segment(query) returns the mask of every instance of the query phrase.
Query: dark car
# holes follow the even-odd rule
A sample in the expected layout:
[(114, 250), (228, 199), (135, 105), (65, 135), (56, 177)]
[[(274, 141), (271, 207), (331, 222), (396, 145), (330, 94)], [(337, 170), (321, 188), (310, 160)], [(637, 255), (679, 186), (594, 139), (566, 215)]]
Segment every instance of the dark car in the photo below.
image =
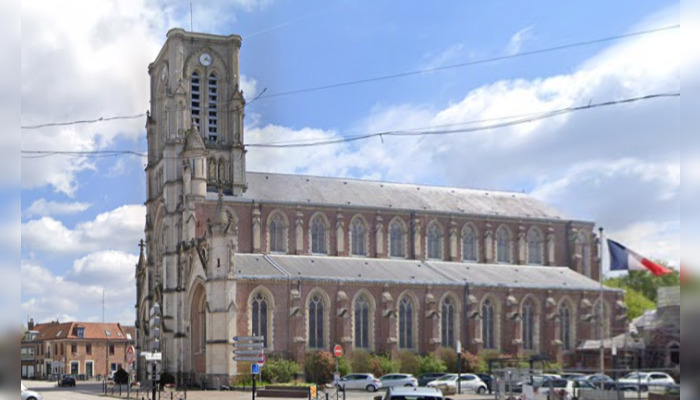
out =
[(487, 385), (488, 393), (492, 393), (493, 388), (492, 384), (494, 379), (492, 375), (481, 373), (477, 373), (474, 375), (476, 375)]
[(58, 383), (58, 387), (75, 387), (76, 385), (76, 380), (74, 376), (70, 375), (64, 375), (59, 379)]
[(443, 373), (438, 373), (434, 372), (432, 373), (426, 373), (421, 375), (417, 378), (418, 382), (418, 386), (425, 386), (430, 382), (434, 381), (443, 376), (447, 374)]

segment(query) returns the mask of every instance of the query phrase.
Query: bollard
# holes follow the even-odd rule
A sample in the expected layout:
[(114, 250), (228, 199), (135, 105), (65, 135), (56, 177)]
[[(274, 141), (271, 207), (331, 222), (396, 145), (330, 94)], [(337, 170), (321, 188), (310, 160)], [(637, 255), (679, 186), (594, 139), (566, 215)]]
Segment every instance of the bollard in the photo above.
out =
[(327, 391), (325, 394), (326, 400), (329, 400), (329, 394)]

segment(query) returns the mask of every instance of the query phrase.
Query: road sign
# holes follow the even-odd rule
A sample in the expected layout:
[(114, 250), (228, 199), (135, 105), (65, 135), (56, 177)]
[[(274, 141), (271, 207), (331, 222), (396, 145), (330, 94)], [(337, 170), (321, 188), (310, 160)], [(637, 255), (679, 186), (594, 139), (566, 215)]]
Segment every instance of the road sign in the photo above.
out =
[(237, 349), (237, 348), (233, 350), (233, 353), (237, 355), (256, 355), (260, 354), (261, 349)]
[(264, 341), (264, 336), (236, 336), (232, 338), (234, 341), (239, 342), (245, 341), (260, 342)]
[(144, 357), (146, 361), (161, 361), (162, 359), (162, 353), (158, 352), (150, 353), (152, 352), (141, 352), (142, 356)]
[(260, 361), (260, 357), (254, 356), (256, 357), (246, 356), (237, 356), (233, 357), (233, 360), (240, 362), (243, 361), (255, 362), (256, 364)]
[(260, 368), (259, 364), (251, 364), (251, 373), (255, 375), (259, 374), (260, 372)]
[(126, 355), (127, 364), (132, 364), (135, 360), (135, 350), (134, 346), (130, 346), (127, 348)]
[(335, 345), (333, 351), (334, 356), (338, 358), (342, 356), (343, 355), (343, 351), (342, 346), (338, 345)]
[(264, 365), (266, 361), (266, 356), (262, 353), (261, 353), (258, 355), (259, 359), (257, 363), (260, 367), (264, 366)]
[(260, 349), (264, 348), (264, 343), (238, 343), (238, 342), (233, 344), (234, 348), (237, 349)]

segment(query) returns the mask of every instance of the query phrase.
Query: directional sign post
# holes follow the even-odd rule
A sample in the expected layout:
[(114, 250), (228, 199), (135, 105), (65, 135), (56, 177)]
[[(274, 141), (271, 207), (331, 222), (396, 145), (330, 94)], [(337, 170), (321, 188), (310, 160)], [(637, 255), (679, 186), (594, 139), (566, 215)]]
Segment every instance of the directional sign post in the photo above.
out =
[[(251, 375), (260, 375), (260, 369), (264, 364), (266, 359), (264, 354), (265, 340), (264, 336), (235, 336), (233, 339), (233, 360), (240, 362), (245, 361), (252, 362), (251, 367)], [(256, 380), (253, 376), (252, 395), (252, 400), (255, 400), (256, 392)]]

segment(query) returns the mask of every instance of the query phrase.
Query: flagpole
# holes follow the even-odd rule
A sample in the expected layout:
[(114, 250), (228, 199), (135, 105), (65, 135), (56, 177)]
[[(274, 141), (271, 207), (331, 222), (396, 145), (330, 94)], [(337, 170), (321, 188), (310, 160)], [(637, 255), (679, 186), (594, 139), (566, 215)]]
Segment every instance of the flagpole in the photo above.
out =
[(599, 353), (600, 373), (604, 375), (605, 369), (605, 365), (604, 358), (605, 354), (604, 341), (604, 323), (603, 319), (605, 314), (604, 305), (604, 287), (603, 283), (604, 265), (604, 241), (605, 243), (604, 231), (601, 226), (599, 229), (599, 284), (600, 282), (599, 301), (600, 311), (596, 310), (597, 314), (596, 319), (598, 324), (599, 336)]

